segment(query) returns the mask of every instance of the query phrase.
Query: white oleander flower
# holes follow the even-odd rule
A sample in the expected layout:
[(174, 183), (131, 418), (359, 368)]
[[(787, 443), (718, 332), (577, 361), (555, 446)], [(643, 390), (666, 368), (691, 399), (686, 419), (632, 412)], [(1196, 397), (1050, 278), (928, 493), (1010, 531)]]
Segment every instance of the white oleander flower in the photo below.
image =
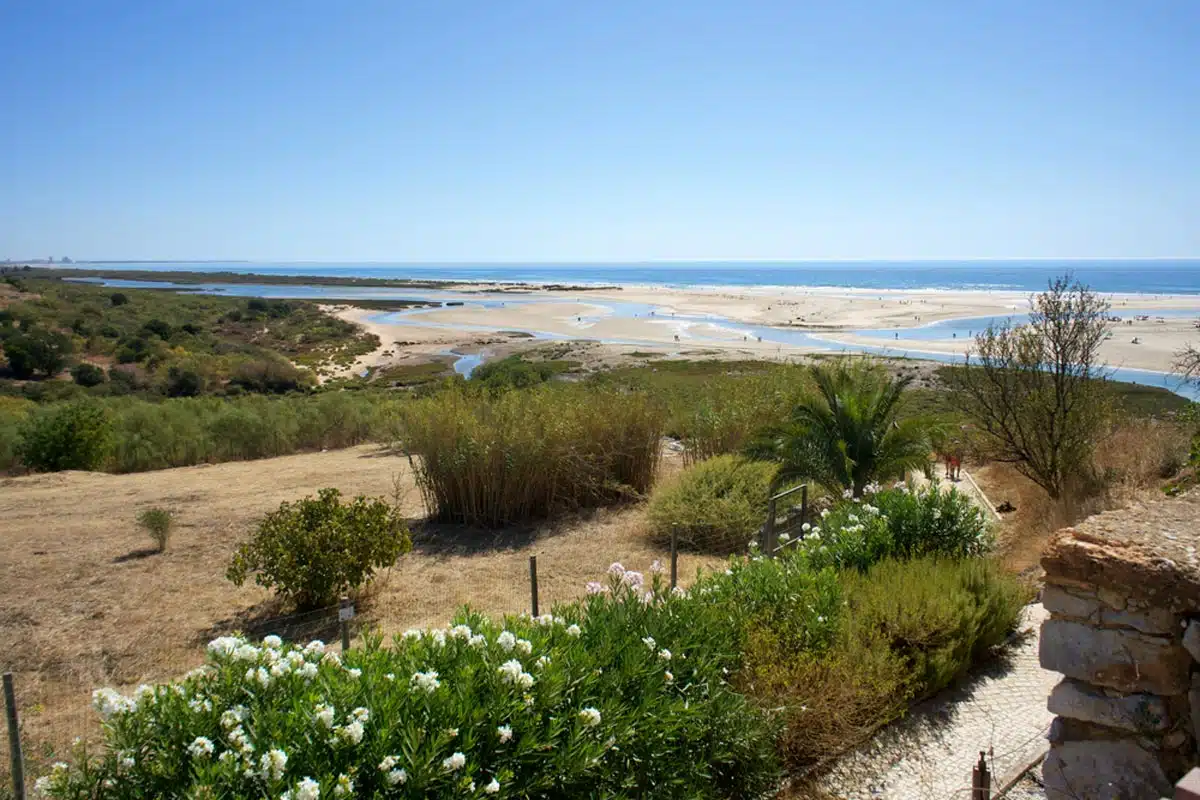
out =
[(318, 654), (323, 654), (325, 647), (324, 641), (319, 640), (311, 640), (304, 648), (304, 652), (309, 655)]
[(354, 720), (364, 723), (368, 722), (370, 717), (370, 713), (368, 709), (364, 707), (358, 707), (351, 712), (350, 717)]
[(642, 573), (634, 571), (626, 571), (622, 576), (622, 581), (628, 586), (635, 589), (640, 589), (645, 581)]
[(465, 755), (460, 752), (455, 752), (449, 757), (443, 760), (442, 765), (444, 771), (448, 772), (452, 772), (460, 770), (465, 766), (466, 760)]
[(664, 675), (666, 683), (674, 683), (674, 678), (673, 674), (669, 671), (665, 671)]
[(509, 741), (513, 738), (513, 732), (511, 727), (507, 725), (502, 725), (497, 728), (497, 733), (501, 744), (507, 743)]
[(573, 638), (577, 638), (581, 636), (582, 631), (579, 625), (575, 624), (572, 624), (566, 628), (566, 633)]
[(509, 652), (515, 647), (517, 639), (512, 633), (504, 629), (497, 637), (497, 645), (501, 647), (504, 651)]
[(215, 656), (230, 656), (243, 642), (238, 637), (224, 636), (210, 641), (207, 646), (208, 652)]
[(299, 675), (307, 681), (310, 681), (317, 676), (319, 669), (318, 664), (309, 662), (311, 663), (306, 663), (297, 670), (297, 674)]
[(137, 702), (109, 688), (102, 688), (94, 691), (92, 695), (93, 705), (102, 718), (107, 719), (117, 714), (129, 712), (136, 710)]
[(423, 631), (419, 629), (409, 629), (404, 632), (402, 636), (403, 639), (411, 641), (417, 641), (421, 639), (423, 635)]
[(648, 649), (653, 650), (657, 649), (657, 644), (654, 638), (650, 636), (642, 637), (642, 642), (646, 645)]
[(260, 649), (248, 643), (242, 643), (232, 653), (233, 659), (239, 661), (256, 661), (260, 654)]
[(578, 713), (579, 721), (586, 727), (594, 727), (600, 724), (601, 720), (601, 714), (595, 707), (586, 707)]
[(497, 794), (500, 790), (501, 787), (499, 782), (494, 777), (489, 783), (484, 786), (483, 790), (485, 794)]
[(472, 631), (470, 627), (466, 625), (461, 624), (455, 626), (450, 629), (449, 634), (450, 638), (465, 640), (469, 640), (472, 635)]
[(360, 668), (347, 668), (346, 670), (348, 674), (352, 677), (356, 679), (361, 677), (362, 672)]
[(304, 777), (299, 783), (295, 794), (295, 800), (319, 800), (320, 796), (320, 786), (318, 782), (308, 777)]
[(586, 594), (593, 595), (604, 593), (606, 589), (602, 584), (596, 581), (589, 581), (586, 585)]
[(343, 664), (340, 656), (336, 651), (329, 651), (322, 654), (321, 663), (328, 663), (336, 667), (340, 667)]
[(283, 643), (281, 638), (276, 635), (268, 635), (262, 640), (264, 645), (269, 648), (277, 650), (281, 648)]
[(341, 797), (352, 796), (354, 789), (354, 784), (351, 778), (344, 774), (338, 776), (333, 792), (334, 797)]
[(518, 639), (515, 644), (515, 649), (523, 654), (527, 655), (532, 652), (532, 644), (529, 640), (523, 639)]
[(535, 668), (542, 670), (547, 666), (551, 664), (551, 659), (547, 656), (543, 655), (538, 658), (535, 663)]
[(607, 570), (609, 574), (616, 575), (623, 575), (626, 571), (622, 564), (618, 562), (613, 562)]
[(407, 779), (407, 772), (403, 769), (391, 769), (385, 776), (385, 780), (389, 786), (395, 786), (404, 784)]
[(476, 634), (471, 636), (468, 642), (469, 646), (475, 649), (482, 649), (486, 647), (487, 641), (485, 636), (481, 634)]
[(214, 746), (211, 740), (205, 737), (197, 737), (188, 747), (188, 751), (191, 756), (197, 759), (210, 757), (214, 751)]
[(670, 661), (672, 657), (671, 651), (667, 649), (662, 649), (657, 654), (658, 658), (663, 661)]
[(276, 781), (282, 779), (285, 771), (288, 758), (287, 754), (283, 750), (277, 749), (272, 749), (263, 755), (260, 760), (260, 774), (265, 780)]
[(336, 730), (337, 734), (343, 740), (353, 745), (358, 745), (362, 741), (365, 732), (363, 724), (356, 720)]
[(540, 626), (547, 627), (553, 625), (555, 621), (553, 614), (543, 614), (535, 618), (535, 620)]
[(419, 689), (431, 694), (442, 684), (438, 679), (438, 672), (434, 671), (427, 672), (418, 672), (414, 673), (410, 680), (410, 684), (415, 688)]
[(334, 725), (335, 713), (335, 709), (331, 706), (323, 704), (318, 704), (314, 710), (314, 717), (321, 725), (327, 729), (332, 729)]

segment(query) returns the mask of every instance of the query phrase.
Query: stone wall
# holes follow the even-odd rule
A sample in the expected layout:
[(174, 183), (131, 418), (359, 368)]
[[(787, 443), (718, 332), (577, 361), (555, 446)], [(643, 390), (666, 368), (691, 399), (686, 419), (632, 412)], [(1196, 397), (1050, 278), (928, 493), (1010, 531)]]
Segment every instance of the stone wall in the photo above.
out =
[(1172, 784), (1197, 764), (1200, 709), (1200, 491), (1187, 496), (1102, 514), (1056, 534), (1041, 562), (1046, 572), (1042, 603), (1051, 616), (1042, 626), (1039, 655), (1043, 668), (1064, 674), (1048, 700), (1048, 707), (1056, 716), (1049, 734), (1051, 747), (1042, 769), (1050, 800), (1141, 800), (1172, 796)]

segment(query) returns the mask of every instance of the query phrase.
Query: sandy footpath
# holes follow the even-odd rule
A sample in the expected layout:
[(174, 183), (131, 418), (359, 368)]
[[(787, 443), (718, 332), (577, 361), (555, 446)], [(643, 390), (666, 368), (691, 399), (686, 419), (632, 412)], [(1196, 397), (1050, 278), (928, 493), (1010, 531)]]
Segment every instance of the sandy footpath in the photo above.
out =
[[(783, 357), (828, 349), (819, 345), (758, 342), (755, 337), (714, 322), (678, 319), (671, 316), (715, 316), (742, 323), (782, 327), (811, 333), (832, 344), (885, 346), (918, 358), (921, 352), (963, 353), (972, 345), (969, 337), (947, 340), (897, 341), (853, 333), (865, 329), (898, 329), (922, 326), (941, 320), (1021, 313), (1029, 308), (1029, 294), (1018, 292), (858, 290), (793, 287), (719, 287), (681, 290), (646, 285), (574, 293), (544, 292), (513, 293), (501, 306), (462, 305), (400, 316), (348, 307), (333, 309), (339, 317), (360, 324), (380, 336), (383, 348), (360, 360), (357, 368), (422, 359), (451, 350), (470, 352), (486, 346), (520, 342), (503, 331), (532, 330), (551, 338), (596, 340), (663, 352), (702, 348), (765, 357)], [(1188, 343), (1200, 344), (1200, 296), (1115, 295), (1109, 297), (1113, 314), (1122, 317), (1102, 351), (1109, 365), (1163, 371), (1169, 370), (1175, 353)], [(1195, 310), (1197, 316), (1154, 318), (1158, 311)], [(627, 313), (615, 314), (607, 301), (640, 305)], [(1148, 320), (1132, 320), (1125, 309), (1151, 315)]]

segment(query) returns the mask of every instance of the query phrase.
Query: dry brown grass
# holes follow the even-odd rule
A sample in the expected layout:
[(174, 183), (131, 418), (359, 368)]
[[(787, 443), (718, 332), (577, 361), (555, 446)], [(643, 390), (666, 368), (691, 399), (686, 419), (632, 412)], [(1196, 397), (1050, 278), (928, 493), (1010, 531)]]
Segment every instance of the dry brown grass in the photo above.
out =
[[(74, 737), (94, 734), (97, 725), (88, 705), (93, 687), (124, 687), (173, 677), (203, 661), (203, 644), (217, 632), (257, 622), (277, 611), (266, 592), (252, 585), (238, 589), (223, 578), (232, 551), (265, 512), (326, 486), (335, 486), (347, 495), (393, 496), (394, 485), (405, 513), (416, 518), (423, 510), (406, 461), (369, 446), (344, 450), (126, 475), (72, 472), (0, 480), (0, 669), (15, 672), (27, 751), (35, 770)], [(613, 560), (642, 568), (667, 555), (647, 542), (640, 506), (599, 512), (513, 537), (492, 536), (484, 547), (475, 536), (458, 536), (446, 529), (418, 532), (415, 550), (382, 576), (361, 604), (362, 621), (389, 634), (413, 626), (443, 624), (463, 603), (492, 614), (529, 609), (528, 556), (538, 555), (541, 606), (581, 595), (585, 582), (599, 576)], [(149, 554), (136, 514), (153, 505), (169, 509), (177, 520), (170, 551)], [(720, 560), (687, 554), (680, 558), (681, 580)]]

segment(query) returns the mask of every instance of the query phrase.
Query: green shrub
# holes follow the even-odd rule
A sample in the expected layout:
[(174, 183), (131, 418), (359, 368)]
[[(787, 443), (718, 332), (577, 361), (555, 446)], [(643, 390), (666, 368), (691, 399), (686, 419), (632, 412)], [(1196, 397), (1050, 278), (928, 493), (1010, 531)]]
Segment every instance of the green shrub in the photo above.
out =
[(28, 468), (35, 471), (94, 470), (101, 468), (110, 450), (112, 439), (112, 427), (110, 419), (104, 408), (93, 402), (78, 402), (43, 407), (29, 417), (22, 426), (17, 451), (20, 460)]
[(659, 407), (645, 394), (558, 384), (484, 397), (461, 386), (451, 386), (440, 393), (399, 407), (398, 444), (413, 456), (416, 478), (430, 513), (439, 520), (494, 527), (546, 518), (565, 510), (608, 504), (649, 491), (659, 459), (663, 416)]
[(471, 376), (472, 383), (493, 391), (517, 388), (527, 388), (546, 382), (567, 369), (566, 361), (527, 361), (519, 355), (513, 355), (500, 360), (486, 362), (475, 369)]
[(106, 375), (102, 367), (89, 363), (83, 362), (73, 367), (71, 371), (72, 379), (79, 385), (85, 387), (91, 387), (99, 385), (106, 381)]
[(159, 552), (165, 552), (173, 525), (173, 516), (169, 510), (158, 507), (153, 507), (145, 510), (138, 514), (137, 522), (150, 536), (154, 542)]
[(19, 457), (18, 453), (22, 426), (30, 411), (35, 407), (33, 403), (25, 399), (0, 396), (0, 470), (7, 471), (14, 469), (18, 463)]
[(94, 694), (96, 708), (105, 716), (105, 754), (53, 771), (38, 787), (54, 798), (179, 797), (296, 797), (304, 780), (315, 782), (322, 797), (664, 798), (668, 800), (747, 800), (772, 794), (779, 776), (774, 749), (775, 726), (729, 687), (724, 678), (732, 657), (708, 631), (722, 622), (709, 606), (668, 593), (660, 582), (646, 588), (623, 574), (613, 576), (609, 590), (536, 619), (510, 617), (496, 624), (476, 614), (461, 614), (450, 629), (408, 632), (385, 648), (377, 639), (340, 657), (317, 643), (300, 649), (268, 636), (260, 647), (230, 636), (209, 644), (209, 664), (173, 685), (142, 688), (130, 698), (104, 689)]
[(115, 307), (125, 305), (129, 302), (128, 296), (119, 292), (117, 292), (110, 295), (110, 304)]
[(311, 377), (283, 359), (262, 359), (241, 364), (230, 379), (230, 385), (247, 391), (271, 394), (280, 394), (299, 390), (309, 386)]
[(785, 763), (794, 770), (810, 767), (861, 743), (881, 726), (903, 714), (912, 702), (944, 688), (1005, 639), (1014, 628), (1029, 594), (1026, 588), (992, 562), (983, 559), (945, 560), (918, 559), (909, 561), (884, 560), (864, 574), (854, 571), (843, 573), (841, 595), (846, 599), (826, 648), (798, 650), (786, 647), (768, 626), (755, 627), (748, 638), (739, 685), (763, 707), (782, 709), (787, 729), (780, 742)]
[(657, 487), (651, 496), (647, 511), (651, 533), (658, 539), (669, 537), (673, 529), (677, 530), (680, 541), (702, 550), (727, 554), (745, 552), (749, 541), (755, 538), (766, 517), (768, 502), (777, 467), (774, 463), (750, 461), (735, 455), (720, 455), (686, 468), (673, 482)]
[(341, 503), (339, 490), (328, 488), (320, 491), (317, 498), (308, 497), (296, 503), (284, 503), (261, 522), (255, 535), (239, 547), (227, 572), (228, 579), (240, 586), (251, 573), (257, 584), (273, 591), (302, 610), (332, 604), (348, 591), (359, 589), (371, 579), (375, 570), (390, 566), (411, 547), (407, 529), (397, 510), (381, 500), (370, 500), (361, 496), (348, 503)]

